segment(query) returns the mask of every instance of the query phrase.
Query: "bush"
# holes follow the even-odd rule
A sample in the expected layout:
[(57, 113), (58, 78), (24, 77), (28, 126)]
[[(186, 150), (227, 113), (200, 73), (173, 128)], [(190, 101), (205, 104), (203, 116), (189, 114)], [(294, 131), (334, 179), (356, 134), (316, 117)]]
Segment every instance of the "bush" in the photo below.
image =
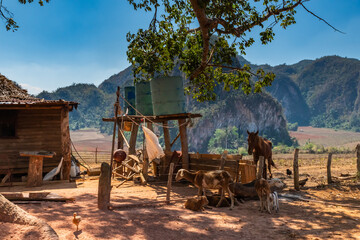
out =
[(296, 122), (294, 123), (287, 123), (287, 129), (290, 131), (297, 131), (298, 129), (298, 123)]
[(288, 146), (283, 144), (279, 144), (279, 145), (273, 147), (273, 153), (290, 153), (294, 151), (294, 147), (292, 146)]

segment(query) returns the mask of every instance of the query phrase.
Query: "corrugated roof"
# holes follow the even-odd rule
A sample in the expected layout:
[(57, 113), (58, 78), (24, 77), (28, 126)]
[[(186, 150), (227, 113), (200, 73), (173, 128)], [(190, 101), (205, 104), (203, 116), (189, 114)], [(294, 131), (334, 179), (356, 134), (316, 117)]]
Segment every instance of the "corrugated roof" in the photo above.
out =
[(46, 100), (34, 97), (30, 95), (27, 91), (23, 89), (16, 83), (15, 82), (8, 79), (3, 75), (0, 74), (0, 105), (7, 104), (11, 105), (18, 104), (20, 105), (25, 104), (48, 105), (66, 105), (64, 104), (74, 105), (76, 109), (78, 103), (61, 100)]

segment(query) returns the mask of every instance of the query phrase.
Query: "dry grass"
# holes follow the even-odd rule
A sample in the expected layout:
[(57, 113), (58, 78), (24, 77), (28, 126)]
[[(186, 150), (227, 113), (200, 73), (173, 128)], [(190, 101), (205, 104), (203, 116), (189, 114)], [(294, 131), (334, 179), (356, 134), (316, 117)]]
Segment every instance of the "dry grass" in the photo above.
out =
[(301, 146), (305, 144), (309, 140), (313, 143), (321, 145), (325, 147), (347, 147), (353, 149), (356, 145), (356, 144), (360, 143), (360, 133), (348, 131), (323, 128), (303, 127), (299, 127), (297, 131), (291, 131), (289, 132), (291, 136), (296, 138)]

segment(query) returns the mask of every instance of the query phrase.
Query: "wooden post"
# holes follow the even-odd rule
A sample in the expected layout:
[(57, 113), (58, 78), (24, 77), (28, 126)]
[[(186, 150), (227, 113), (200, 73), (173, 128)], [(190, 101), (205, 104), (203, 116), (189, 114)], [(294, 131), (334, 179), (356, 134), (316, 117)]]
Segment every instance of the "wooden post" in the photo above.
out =
[(357, 173), (360, 173), (360, 144), (357, 144), (356, 148), (357, 160)]
[(148, 175), (149, 161), (146, 150), (144, 147), (143, 156), (143, 164), (142, 173), (145, 181), (142, 181), (142, 183), (143, 185), (147, 184)]
[(178, 121), (179, 127), (181, 144), (182, 156), (182, 168), (189, 170), (189, 163), (188, 146), (187, 131), (187, 127), (185, 123), (186, 122), (185, 119), (179, 119)]
[(110, 165), (107, 163), (103, 162), (101, 165), (101, 173), (99, 178), (98, 193), (98, 208), (102, 210), (107, 210), (110, 203), (111, 180), (111, 172)]
[(123, 137), (121, 133), (121, 131), (123, 128), (123, 126), (124, 122), (122, 121), (119, 122), (121, 123), (117, 125), (119, 125), (118, 130), (118, 144), (117, 148), (119, 149), (123, 149), (124, 147), (124, 141)]
[(294, 152), (293, 170), (294, 176), (294, 188), (298, 191), (300, 190), (299, 181), (299, 174), (298, 161), (298, 157), (299, 149), (296, 148)]
[(330, 153), (328, 154), (327, 169), (327, 180), (328, 184), (331, 184), (332, 183), (331, 174), (331, 165), (332, 157), (332, 153)]
[(130, 145), (129, 150), (129, 154), (136, 154), (136, 142), (137, 136), (139, 125), (137, 125), (133, 123), (129, 144)]
[(67, 107), (63, 107), (61, 111), (61, 145), (63, 161), (63, 165), (62, 178), (64, 180), (68, 180), (70, 179), (71, 159), (71, 144), (69, 126), (69, 108)]
[[(114, 105), (114, 118), (115, 116), (114, 123), (113, 131), (112, 146), (111, 155), (110, 164), (110, 168), (112, 172), (113, 166), (113, 159), (115, 144), (116, 129), (117, 125), (117, 120), (119, 105), (119, 98), (120, 92), (120, 88), (118, 85), (116, 95), (116, 101)], [(111, 178), (111, 173), (110, 176)]]
[(97, 149), (98, 149), (96, 146), (95, 157), (95, 162), (97, 165), (97, 151), (98, 153)]
[(160, 173), (163, 175), (165, 175), (168, 164), (169, 159), (166, 157), (166, 153), (167, 154), (171, 153), (170, 136), (168, 125), (168, 121), (164, 121), (163, 124), (164, 141), (165, 147), (165, 156), (162, 158), (161, 159), (161, 169)]
[(224, 170), (224, 165), (225, 167), (226, 160), (228, 153), (227, 149), (226, 151), (225, 149), (223, 153), (221, 156), (221, 160), (219, 168), (219, 170)]
[(172, 184), (172, 179), (174, 167), (174, 163), (171, 163), (170, 165), (168, 178), (167, 187), (166, 202), (168, 204), (170, 204), (170, 196)]
[(171, 152), (170, 137), (169, 129), (168, 126), (168, 122), (166, 121), (164, 121), (163, 124), (164, 139), (165, 147), (165, 151)]
[(239, 168), (240, 160), (242, 159), (242, 155), (240, 155), (240, 158), (236, 159), (236, 165), (235, 172), (236, 170), (235, 178), (235, 182), (239, 182)]
[(27, 182), (26, 186), (29, 187), (34, 187), (41, 186), (42, 184), (42, 177), (43, 161), (43, 157), (31, 156), (30, 155), (29, 165)]
[(257, 174), (257, 179), (259, 179), (265, 176), (263, 176), (264, 160), (264, 156), (260, 156), (259, 159), (259, 166)]

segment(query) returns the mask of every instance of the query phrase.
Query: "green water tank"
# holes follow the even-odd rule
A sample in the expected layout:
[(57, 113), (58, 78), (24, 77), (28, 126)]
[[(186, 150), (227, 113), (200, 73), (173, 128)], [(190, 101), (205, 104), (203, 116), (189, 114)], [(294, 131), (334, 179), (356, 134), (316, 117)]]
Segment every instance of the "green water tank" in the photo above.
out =
[[(136, 104), (135, 93), (135, 87), (133, 86), (126, 86), (128, 87), (124, 87), (125, 100), (126, 99), (134, 108)], [(126, 102), (125, 101), (124, 107), (125, 107), (124, 111), (126, 112), (127, 107), (128, 109), (128, 115), (137, 115), (135, 110)]]
[(146, 116), (152, 116), (153, 114), (153, 109), (151, 93), (150, 82), (138, 82), (135, 84), (136, 100), (136, 107), (139, 112)]
[(160, 76), (151, 80), (150, 85), (151, 83), (151, 92), (153, 107), (153, 111), (155, 116), (162, 115), (177, 114), (181, 113), (185, 113), (185, 98), (184, 94), (183, 81), (182, 77), (178, 76)]

